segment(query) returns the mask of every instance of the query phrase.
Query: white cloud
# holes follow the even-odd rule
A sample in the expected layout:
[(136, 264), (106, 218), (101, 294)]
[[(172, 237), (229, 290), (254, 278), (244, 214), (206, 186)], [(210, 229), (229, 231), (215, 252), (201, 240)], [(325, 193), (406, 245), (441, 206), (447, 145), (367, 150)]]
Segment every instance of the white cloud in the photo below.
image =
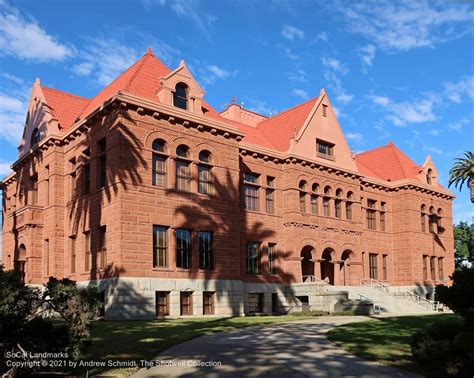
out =
[(437, 105), (440, 101), (440, 97), (434, 94), (427, 94), (413, 101), (406, 101), (396, 102), (387, 97), (373, 95), (369, 97), (375, 105), (379, 106), (386, 115), (385, 118), (397, 126), (404, 126), (408, 124), (423, 123), (436, 121), (437, 117), (434, 112), (436, 103)]
[(437, 129), (430, 129), (428, 132), (428, 134), (434, 136), (438, 136), (440, 135), (440, 131)]
[(324, 58), (324, 57), (320, 59), (324, 66), (329, 68), (344, 75), (347, 74), (348, 70), (340, 61), (334, 58)]
[[(184, 17), (189, 19), (199, 28), (206, 38), (210, 41), (213, 24), (217, 19), (215, 16), (209, 14), (203, 13), (200, 8), (200, 4), (199, 0), (175, 0), (169, 3), (171, 8), (178, 16)], [(165, 2), (159, 1), (160, 5), (164, 5)]]
[(216, 65), (207, 65), (204, 70), (200, 70), (199, 76), (205, 84), (212, 84), (218, 79), (224, 80), (237, 75), (237, 70), (230, 71), (222, 68)]
[(4, 93), (0, 93), (0, 138), (4, 139), (16, 146), (20, 142), (23, 131), (27, 110), (27, 92), (23, 94), (17, 93), (13, 95)]
[(12, 169), (10, 167), (12, 163), (13, 162), (8, 162), (0, 161), (0, 177), (4, 177), (10, 173), (12, 172)]
[(329, 87), (334, 91), (336, 100), (344, 104), (348, 104), (352, 101), (354, 96), (348, 93), (343, 87), (341, 81), (335, 73), (330, 71), (324, 72), (324, 76), (327, 82)]
[(373, 59), (375, 58), (376, 48), (374, 45), (370, 44), (367, 45), (359, 49), (359, 54), (361, 57), (363, 65), (366, 67), (372, 66)]
[(433, 146), (429, 146), (423, 145), (422, 150), (423, 148), (423, 151), (428, 153), (437, 155), (441, 156), (445, 154), (444, 153), (442, 150), (438, 148)]
[(405, 51), (416, 48), (425, 47), (432, 47), (436, 44), (458, 38), (467, 33), (471, 32), (473, 12), (467, 3), (418, 1), (407, 0), (395, 2), (391, 0), (379, 1), (372, 0), (361, 2), (339, 2), (336, 8), (344, 15), (349, 31), (362, 35), (377, 47), (385, 51)]
[(323, 41), (326, 42), (327, 42), (328, 38), (328, 34), (326, 32), (322, 32), (318, 34), (317, 37), (318, 38)]
[(278, 111), (270, 107), (266, 101), (263, 101), (258, 99), (252, 98), (248, 98), (246, 103), (242, 102), (241, 105), (247, 109), (252, 111), (266, 116), (270, 116), (274, 115), (278, 113)]
[(305, 83), (307, 80), (307, 75), (305, 71), (301, 69), (296, 70), (298, 71), (288, 73), (288, 78), (291, 82), (296, 83)]
[(447, 98), (453, 102), (457, 103), (461, 103), (465, 98), (470, 99), (474, 99), (474, 76), (469, 76), (462, 79), (458, 83), (453, 83), (449, 82), (444, 84), (445, 92)]
[(84, 62), (74, 65), (72, 68), (73, 72), (79, 76), (89, 76), (92, 72), (94, 68), (94, 64), (90, 62)]
[(459, 131), (466, 125), (470, 123), (470, 120), (466, 118), (462, 118), (462, 119), (448, 125), (448, 128), (455, 131)]
[(301, 89), (293, 89), (292, 92), (292, 94), (303, 99), (308, 99), (308, 94), (305, 90)]
[(346, 137), (346, 139), (350, 140), (358, 144), (363, 144), (363, 138), (362, 134), (355, 132), (349, 132), (345, 135)]
[(17, 76), (12, 74), (6, 73), (1, 75), (3, 76), (2, 77), (18, 85), (22, 85), (21, 86), (25, 85), (25, 81)]
[(286, 25), (282, 28), (281, 33), (281, 35), (285, 38), (291, 41), (295, 39), (303, 39), (305, 35), (305, 33), (301, 30), (293, 26), (287, 25)]
[(284, 47), (283, 46), (283, 50), (285, 54), (285, 56), (292, 60), (298, 60), (299, 58), (299, 56), (293, 52), (290, 48)]
[(61, 61), (73, 55), (73, 47), (61, 43), (55, 38), (40, 27), (34, 19), (26, 20), (15, 8), (5, 7), (3, 11), (0, 11), (0, 55), (6, 54), (15, 56), (21, 59), (43, 62), (52, 61)]

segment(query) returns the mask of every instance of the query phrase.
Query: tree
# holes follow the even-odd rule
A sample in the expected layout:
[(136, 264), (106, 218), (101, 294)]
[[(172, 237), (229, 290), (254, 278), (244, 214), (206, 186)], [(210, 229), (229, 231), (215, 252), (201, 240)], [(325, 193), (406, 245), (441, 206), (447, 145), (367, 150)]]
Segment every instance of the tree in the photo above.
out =
[(455, 255), (456, 265), (461, 266), (463, 262), (468, 261), (474, 262), (474, 240), (472, 232), (472, 224), (471, 226), (466, 222), (461, 222), (458, 224), (453, 226), (454, 235)]
[[(71, 357), (76, 357), (83, 345), (83, 340), (88, 337), (91, 322), (96, 316), (99, 305), (99, 296), (97, 288), (93, 286), (78, 288), (75, 282), (68, 279), (57, 280), (53, 277), (50, 278), (43, 291), (26, 285), (22, 282), (19, 271), (5, 271), (0, 264), (0, 372), (7, 376), (26, 375), (28, 371), (7, 365), (7, 352), (24, 353), (20, 358), (24, 361), (31, 361), (30, 353), (43, 353), (66, 352)], [(43, 317), (47, 313), (52, 314), (62, 321), (53, 322)]]
[(470, 151), (466, 151), (464, 154), (465, 158), (456, 158), (453, 166), (450, 171), (449, 187), (453, 184), (457, 189), (459, 185), (459, 190), (461, 190), (465, 183), (469, 187), (470, 191), (470, 199), (473, 204), (474, 202), (474, 153)]

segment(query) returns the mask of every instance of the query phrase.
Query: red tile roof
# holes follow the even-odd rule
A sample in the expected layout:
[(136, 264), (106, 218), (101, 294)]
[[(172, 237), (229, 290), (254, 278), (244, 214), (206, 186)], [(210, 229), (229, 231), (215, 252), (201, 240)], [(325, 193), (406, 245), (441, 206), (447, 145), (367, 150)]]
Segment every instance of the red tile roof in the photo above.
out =
[(72, 125), (90, 101), (85, 98), (54, 89), (42, 86), (41, 88), (47, 104), (52, 110), (54, 117), (57, 118), (61, 129), (66, 129)]
[(356, 162), (358, 170), (362, 173), (368, 176), (390, 181), (393, 181), (410, 178), (415, 178), (421, 168), (410, 159), (390, 141), (388, 144), (356, 155)]

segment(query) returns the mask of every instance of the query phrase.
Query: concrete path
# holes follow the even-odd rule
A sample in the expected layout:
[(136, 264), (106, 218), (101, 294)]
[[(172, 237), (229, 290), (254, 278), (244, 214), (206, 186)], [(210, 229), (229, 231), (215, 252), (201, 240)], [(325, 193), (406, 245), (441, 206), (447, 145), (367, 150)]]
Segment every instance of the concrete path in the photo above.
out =
[[(133, 377), (279, 377), (290, 378), (313, 377), (420, 377), (417, 375), (362, 359), (344, 351), (328, 341), (325, 335), (327, 331), (336, 326), (351, 322), (366, 321), (369, 317), (359, 316), (346, 316), (342, 317), (327, 317), (266, 326), (254, 327), (199, 337), (170, 348), (157, 357), (157, 362), (163, 365), (138, 371)], [(215, 366), (196, 366), (200, 363)]]

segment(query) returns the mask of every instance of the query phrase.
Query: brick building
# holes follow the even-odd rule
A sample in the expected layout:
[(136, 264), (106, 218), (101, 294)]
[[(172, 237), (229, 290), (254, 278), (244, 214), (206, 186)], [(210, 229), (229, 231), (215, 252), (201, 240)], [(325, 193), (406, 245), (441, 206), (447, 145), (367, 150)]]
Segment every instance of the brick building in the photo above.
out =
[(42, 284), (48, 276), (67, 277), (85, 284), (97, 282), (105, 294), (108, 317), (152, 317), (156, 315), (236, 314), (292, 310), (308, 297), (311, 305), (324, 301), (311, 290), (323, 281), (336, 286), (356, 286), (371, 280), (384, 282), (395, 290), (401, 289), (431, 295), (434, 284), (446, 283), (454, 265), (451, 202), (454, 196), (437, 182), (437, 170), (429, 156), (421, 166), (414, 163), (392, 143), (355, 155), (350, 151), (326, 93), (269, 118), (232, 103), (220, 114), (204, 101), (204, 92), (183, 63), (171, 71), (148, 50), (145, 55), (91, 100), (34, 83), (18, 158), (10, 175), (3, 180), (3, 263), (7, 269), (19, 269), (28, 284)]

